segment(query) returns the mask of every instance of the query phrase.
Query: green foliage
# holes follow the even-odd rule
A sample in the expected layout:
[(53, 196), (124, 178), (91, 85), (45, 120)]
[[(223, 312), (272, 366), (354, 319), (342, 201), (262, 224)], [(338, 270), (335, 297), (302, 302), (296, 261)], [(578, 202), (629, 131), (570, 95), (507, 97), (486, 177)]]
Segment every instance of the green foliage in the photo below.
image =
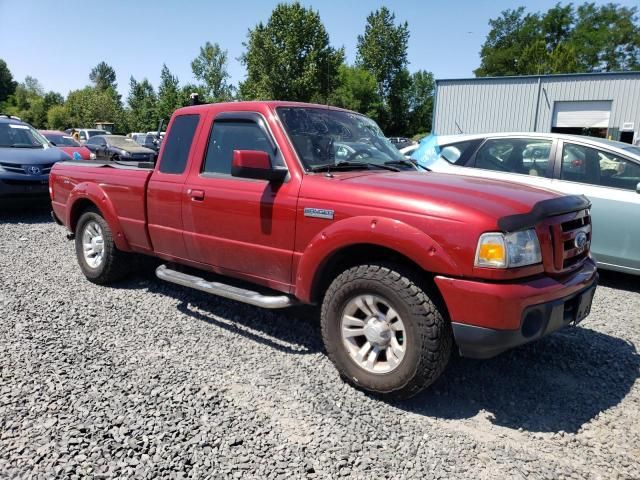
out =
[(397, 83), (396, 77), (402, 75), (408, 63), (407, 58), (407, 52), (409, 33), (407, 22), (395, 26), (395, 15), (384, 6), (378, 10), (369, 14), (367, 18), (364, 35), (359, 35), (357, 42), (357, 64), (369, 71), (374, 75), (377, 81), (380, 95), (384, 98), (391, 96), (394, 83)]
[[(47, 114), (47, 105), (45, 102), (44, 91), (37, 79), (27, 76), (24, 82), (17, 84), (14, 92), (7, 100), (4, 105), (5, 113), (18, 116), (23, 120), (31, 124), (36, 128), (43, 128), (46, 126)], [(52, 99), (51, 95), (57, 95), (50, 92), (48, 102), (55, 101), (55, 98)]]
[(124, 132), (127, 126), (126, 122), (125, 113), (119, 100), (118, 94), (110, 87), (105, 90), (92, 87), (86, 87), (83, 89), (73, 91), (69, 93), (65, 106), (67, 111), (69, 123), (75, 127), (93, 127), (97, 121), (110, 121), (115, 123), (115, 128), (120, 132)]
[(11, 73), (5, 61), (0, 58), (0, 104), (8, 99), (10, 95), (14, 93), (18, 83), (14, 81)]
[(158, 123), (157, 102), (157, 97), (152, 85), (146, 78), (138, 83), (133, 76), (130, 79), (130, 91), (127, 98), (128, 106), (127, 115), (129, 128), (133, 131), (138, 131), (144, 132), (156, 129)]
[(72, 127), (72, 125), (67, 109), (64, 105), (54, 105), (48, 110), (47, 115), (47, 128), (54, 130), (63, 130)]
[(481, 66), (474, 72), (478, 76), (491, 76), (635, 70), (640, 67), (640, 28), (636, 7), (629, 8), (613, 4), (598, 5), (586, 3), (575, 8), (572, 4), (563, 6), (559, 4), (544, 13), (527, 13), (524, 7), (503, 11), (500, 17), (488, 21), (491, 27), (481, 51)]
[(104, 91), (110, 88), (117, 92), (116, 74), (114, 69), (105, 62), (103, 60), (91, 70), (89, 78), (98, 90)]
[(249, 31), (246, 50), (240, 59), (247, 69), (247, 78), (240, 86), (240, 96), (244, 99), (267, 99), (324, 102), (337, 86), (338, 70), (344, 59), (343, 49), (336, 50), (330, 46), (328, 34), (320, 19), (318, 12), (306, 8), (296, 2), (291, 4), (282, 3), (276, 6), (266, 24), (260, 23), (253, 29)]
[(204, 46), (200, 48), (200, 53), (191, 63), (192, 71), (195, 77), (200, 83), (201, 90), (204, 94), (201, 98), (208, 102), (217, 102), (229, 100), (232, 96), (232, 88), (228, 82), (230, 76), (227, 70), (228, 64), (227, 55), (227, 50), (223, 51), (217, 43), (206, 42)]
[(411, 87), (409, 93), (409, 124), (408, 131), (414, 133), (431, 131), (435, 86), (435, 81), (432, 73), (420, 70), (411, 75)]
[(161, 72), (161, 80), (158, 89), (157, 114), (158, 119), (163, 119), (168, 122), (171, 116), (176, 109), (184, 106), (183, 99), (179, 86), (179, 81), (177, 77), (173, 75), (164, 63)]
[(378, 114), (376, 118), (382, 129), (388, 134), (404, 134), (408, 126), (408, 119), (407, 115), (409, 107), (408, 95), (411, 88), (411, 78), (407, 68), (407, 51), (409, 35), (408, 25), (406, 22), (396, 25), (395, 16), (389, 9), (383, 7), (367, 16), (364, 34), (358, 36), (356, 65), (370, 72), (376, 79), (379, 96), (382, 100), (382, 108), (378, 109)]
[(368, 116), (376, 117), (382, 104), (381, 99), (378, 93), (376, 78), (370, 72), (359, 67), (344, 65), (339, 67), (338, 76), (338, 86), (329, 97), (329, 104), (345, 108), (362, 113)]

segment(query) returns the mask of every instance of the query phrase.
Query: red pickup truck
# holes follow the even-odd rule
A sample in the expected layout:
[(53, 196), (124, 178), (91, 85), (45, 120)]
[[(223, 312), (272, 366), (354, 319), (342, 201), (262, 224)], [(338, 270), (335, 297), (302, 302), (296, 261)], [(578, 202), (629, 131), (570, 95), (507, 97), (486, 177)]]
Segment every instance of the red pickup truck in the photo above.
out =
[(366, 390), (406, 398), (432, 383), (444, 370), (454, 345), (464, 357), (487, 358), (582, 320), (589, 312), (597, 280), (597, 270), (590, 254), (591, 224), (587, 199), (509, 183), (421, 171), (398, 152), (372, 120), (353, 112), (325, 106), (285, 102), (240, 102), (193, 106), (176, 110), (170, 122), (157, 164), (88, 161), (56, 163), (50, 175), (50, 191), (54, 218), (73, 232), (80, 269), (90, 281), (103, 285), (120, 279), (129, 272), (132, 254), (152, 255), (167, 262), (155, 270), (160, 279), (265, 308), (280, 308), (300, 303), (321, 305), (321, 330), (328, 354), (345, 380)]

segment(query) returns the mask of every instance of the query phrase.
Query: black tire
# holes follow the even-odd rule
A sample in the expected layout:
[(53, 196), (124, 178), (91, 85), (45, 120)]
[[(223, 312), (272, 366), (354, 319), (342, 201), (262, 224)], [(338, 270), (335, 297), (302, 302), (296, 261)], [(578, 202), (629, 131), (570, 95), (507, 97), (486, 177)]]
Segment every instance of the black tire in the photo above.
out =
[[(124, 278), (130, 271), (131, 260), (130, 255), (117, 249), (113, 239), (112, 232), (108, 224), (99, 211), (95, 208), (91, 208), (84, 211), (77, 222), (75, 234), (75, 245), (77, 260), (83, 273), (88, 280), (94, 283), (102, 285), (113, 283)], [(84, 231), (91, 222), (97, 223), (102, 230), (103, 244), (103, 253), (102, 260), (97, 266), (93, 267), (87, 263), (83, 249), (83, 239)]]
[[(415, 276), (409, 271), (394, 265), (373, 264), (356, 266), (345, 271), (332, 282), (325, 295), (321, 312), (321, 322), (322, 336), (328, 355), (344, 379), (356, 387), (394, 399), (403, 399), (413, 396), (431, 384), (441, 375), (449, 361), (453, 340), (451, 327), (434, 293), (430, 297)], [(388, 373), (372, 373), (364, 369), (354, 360), (343, 342), (341, 331), (343, 311), (352, 299), (362, 294), (372, 294), (385, 299), (400, 316), (406, 330), (406, 343), (404, 356), (398, 365)]]

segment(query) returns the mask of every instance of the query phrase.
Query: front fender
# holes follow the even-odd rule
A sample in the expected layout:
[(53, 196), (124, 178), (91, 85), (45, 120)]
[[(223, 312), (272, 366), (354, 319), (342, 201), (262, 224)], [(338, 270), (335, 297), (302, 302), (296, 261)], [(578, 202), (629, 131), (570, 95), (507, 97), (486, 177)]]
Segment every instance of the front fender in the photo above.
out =
[(100, 188), (96, 183), (84, 182), (76, 185), (71, 192), (67, 200), (66, 216), (65, 223), (71, 230), (75, 230), (75, 226), (73, 223), (74, 218), (80, 205), (86, 200), (94, 204), (99, 210), (111, 229), (114, 242), (119, 250), (126, 251), (132, 251), (124, 234), (119, 220), (112, 202), (106, 192)]
[(315, 236), (307, 246), (302, 255), (296, 272), (295, 295), (303, 301), (311, 301), (312, 289), (317, 275), (332, 256), (343, 248), (358, 244), (367, 244), (388, 248), (410, 259), (426, 271), (441, 274), (452, 274), (459, 271), (455, 262), (440, 245), (424, 232), (410, 225), (394, 219), (374, 216), (360, 216), (345, 219), (330, 225)]

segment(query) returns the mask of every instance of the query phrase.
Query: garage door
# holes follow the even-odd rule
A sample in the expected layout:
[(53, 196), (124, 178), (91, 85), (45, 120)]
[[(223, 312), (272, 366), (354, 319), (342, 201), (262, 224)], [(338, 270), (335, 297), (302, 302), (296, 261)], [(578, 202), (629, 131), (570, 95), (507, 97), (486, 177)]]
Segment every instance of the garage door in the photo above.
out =
[(554, 102), (553, 127), (566, 128), (608, 128), (611, 108), (611, 101), (573, 101), (569, 102)]

